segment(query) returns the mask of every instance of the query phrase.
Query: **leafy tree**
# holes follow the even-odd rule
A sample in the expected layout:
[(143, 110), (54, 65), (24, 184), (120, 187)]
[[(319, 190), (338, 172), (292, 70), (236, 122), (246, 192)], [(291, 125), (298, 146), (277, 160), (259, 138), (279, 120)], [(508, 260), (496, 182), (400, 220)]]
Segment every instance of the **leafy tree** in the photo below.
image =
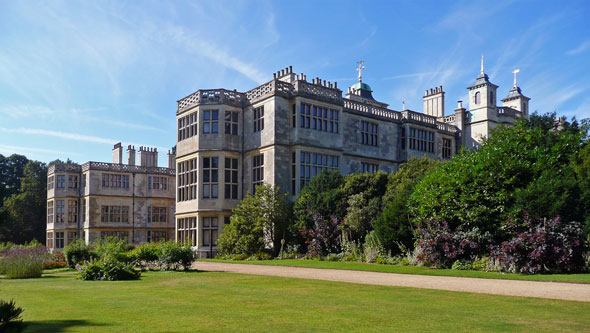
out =
[(399, 244), (409, 249), (413, 249), (413, 228), (410, 219), (410, 215), (408, 207), (408, 200), (417, 184), (441, 162), (426, 157), (421, 158), (412, 158), (405, 163), (401, 165), (398, 172), (389, 175), (388, 183), (386, 192), (383, 198), (383, 211), (376, 219), (374, 223), (375, 232), (385, 248), (393, 254), (400, 253), (401, 250)]
[(0, 241), (10, 241), (16, 243), (23, 243), (36, 239), (44, 242), (46, 225), (45, 221), (46, 207), (47, 168), (44, 163), (36, 161), (29, 161), (25, 167), (21, 181), (19, 193), (14, 194), (5, 200), (1, 213), (4, 219), (0, 225)]
[(0, 154), (0, 206), (2, 206), (4, 199), (19, 192), (21, 183), (21, 179), (23, 176), (25, 167), (29, 160), (25, 156), (16, 154), (6, 157)]
[(218, 240), (218, 244), (221, 254), (241, 254), (252, 255), (261, 252), (269, 251), (275, 254), (280, 250), (281, 240), (284, 235), (290, 218), (289, 209), (289, 205), (287, 201), (287, 194), (281, 194), (278, 187), (276, 188), (271, 185), (264, 184), (256, 187), (256, 193), (247, 195), (237, 207), (233, 209), (232, 213), (230, 225), (225, 225), (223, 231)]
[(584, 147), (580, 151), (573, 165), (573, 167), (580, 189), (580, 202), (584, 205), (581, 207), (583, 210), (585, 226), (584, 229), (586, 235), (590, 235), (590, 144), (586, 143)]
[(324, 171), (315, 177), (300, 191), (299, 195), (294, 204), (294, 214), (296, 221), (293, 232), (297, 233), (305, 227), (312, 228), (314, 223), (312, 218), (308, 211), (312, 211), (324, 216), (328, 216), (335, 215), (338, 220), (342, 219), (346, 213), (345, 203), (343, 203), (343, 194), (340, 188), (344, 181), (344, 177), (337, 171)]
[[(448, 222), (450, 230), (460, 229), (466, 231), (478, 228), (483, 232), (489, 232), (503, 241), (508, 236), (504, 227), (505, 221), (512, 219), (522, 220), (521, 211), (537, 210), (539, 214), (560, 214), (565, 221), (578, 220), (582, 217), (579, 209), (572, 210), (572, 205), (583, 205), (577, 196), (576, 184), (572, 184), (572, 174), (566, 170), (578, 154), (586, 138), (586, 131), (575, 122), (562, 124), (557, 128), (548, 129), (542, 125), (554, 121), (551, 115), (539, 116), (534, 114), (533, 121), (519, 120), (511, 127), (499, 127), (493, 131), (491, 137), (484, 141), (480, 149), (472, 151), (464, 151), (449, 162), (438, 167), (416, 186), (408, 205), (416, 223), (420, 223), (429, 217)], [(530, 200), (536, 196), (553, 199), (552, 203), (544, 208), (541, 200)], [(566, 191), (560, 194), (551, 194), (546, 191)]]

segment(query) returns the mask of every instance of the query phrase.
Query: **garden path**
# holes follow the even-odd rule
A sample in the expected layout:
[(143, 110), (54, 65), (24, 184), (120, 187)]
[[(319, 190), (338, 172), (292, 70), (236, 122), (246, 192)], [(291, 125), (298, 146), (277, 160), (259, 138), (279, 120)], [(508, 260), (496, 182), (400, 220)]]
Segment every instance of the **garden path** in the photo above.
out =
[(477, 293), (543, 298), (579, 301), (590, 302), (590, 284), (580, 284), (570, 283), (491, 279), (456, 277), (401, 274), (363, 271), (276, 266), (195, 261), (192, 268), (207, 271), (218, 271), (236, 273), (323, 280), (376, 285), (408, 287)]

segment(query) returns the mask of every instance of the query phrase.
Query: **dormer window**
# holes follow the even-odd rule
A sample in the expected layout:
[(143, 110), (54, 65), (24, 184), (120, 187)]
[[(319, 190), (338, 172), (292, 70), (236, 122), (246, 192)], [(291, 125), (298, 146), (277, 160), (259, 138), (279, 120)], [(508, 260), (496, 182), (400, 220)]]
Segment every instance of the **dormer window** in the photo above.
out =
[(476, 104), (480, 104), (481, 102), (481, 96), (480, 92), (476, 92), (474, 98), (474, 103)]

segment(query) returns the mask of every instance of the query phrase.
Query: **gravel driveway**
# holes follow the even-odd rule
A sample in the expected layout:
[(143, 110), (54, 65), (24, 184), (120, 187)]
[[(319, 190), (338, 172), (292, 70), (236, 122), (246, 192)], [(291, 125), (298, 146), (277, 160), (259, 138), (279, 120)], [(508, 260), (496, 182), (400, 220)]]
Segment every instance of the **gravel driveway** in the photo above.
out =
[(590, 284), (579, 284), (569, 283), (490, 279), (402, 274), (374, 272), (347, 270), (323, 269), (296, 267), (274, 266), (250, 264), (240, 264), (197, 261), (191, 266), (195, 269), (207, 271), (218, 271), (235, 273), (311, 279), (389, 286), (397, 286), (478, 293), (568, 300), (590, 302)]

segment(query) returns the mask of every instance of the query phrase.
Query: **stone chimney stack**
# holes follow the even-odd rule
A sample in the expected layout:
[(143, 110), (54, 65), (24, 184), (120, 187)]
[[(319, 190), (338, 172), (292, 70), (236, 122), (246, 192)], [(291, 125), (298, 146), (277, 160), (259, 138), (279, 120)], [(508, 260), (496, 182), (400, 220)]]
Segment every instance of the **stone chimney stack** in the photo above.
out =
[(138, 164), (139, 166), (148, 167), (157, 167), (158, 165), (158, 155), (157, 148), (152, 148), (141, 146), (140, 146), (138, 154)]
[(176, 165), (175, 161), (176, 159), (175, 150), (174, 148), (171, 150), (169, 150), (167, 155), (168, 159), (168, 168), (173, 169), (175, 169), (175, 165)]
[(127, 152), (127, 165), (134, 166), (135, 164), (135, 156), (136, 152), (134, 148), (134, 146), (128, 145)]
[(113, 163), (116, 164), (122, 164), (122, 155), (123, 151), (122, 146), (120, 141), (119, 143), (115, 144), (113, 150), (112, 149), (113, 157)]
[(444, 87), (440, 86), (435, 88), (431, 88), (430, 90), (426, 90), (423, 98), (424, 106), (424, 112), (425, 114), (437, 117), (444, 117), (445, 110), (444, 109), (444, 93), (443, 88)]
[(150, 167), (158, 167), (158, 153), (157, 148), (153, 148), (151, 156), (152, 159)]

